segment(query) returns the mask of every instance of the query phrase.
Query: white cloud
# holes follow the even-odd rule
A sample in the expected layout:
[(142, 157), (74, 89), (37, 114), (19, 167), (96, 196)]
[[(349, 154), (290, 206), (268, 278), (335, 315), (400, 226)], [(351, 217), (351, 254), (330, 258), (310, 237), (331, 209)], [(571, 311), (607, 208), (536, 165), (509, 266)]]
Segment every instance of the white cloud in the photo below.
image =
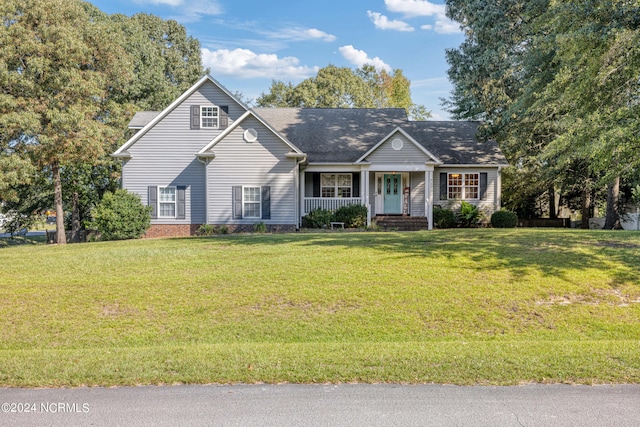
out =
[(134, 0), (135, 3), (142, 4), (162, 5), (166, 5), (170, 6), (175, 7), (182, 5), (184, 2), (184, 0)]
[(221, 49), (212, 51), (203, 47), (202, 52), (204, 66), (210, 68), (212, 76), (230, 76), (238, 78), (264, 78), (301, 80), (318, 73), (319, 67), (311, 67), (299, 65), (299, 59), (294, 57), (286, 57), (280, 58), (275, 54), (257, 54), (250, 50), (238, 48), (233, 50)]
[(322, 31), (315, 28), (308, 29), (300, 28), (290, 28), (275, 32), (263, 33), (268, 36), (277, 39), (285, 39), (293, 41), (303, 41), (317, 39), (327, 42), (332, 42), (336, 40), (336, 36)]
[(426, 0), (385, 0), (385, 5), (390, 12), (401, 13), (408, 17), (422, 16), (445, 15), (445, 5), (434, 4)]
[(434, 4), (427, 0), (384, 0), (388, 11), (402, 14), (406, 17), (435, 17), (435, 25), (422, 25), (420, 28), (424, 30), (432, 30), (440, 34), (452, 34), (461, 32), (459, 25), (446, 17), (446, 6), (441, 4)]
[(461, 32), (460, 26), (456, 22), (446, 19), (437, 19), (435, 25), (422, 25), (420, 28), (424, 30), (433, 30), (440, 34), (453, 34)]
[(376, 28), (384, 30), (394, 30), (399, 31), (410, 32), (414, 31), (414, 28), (405, 22), (397, 20), (390, 20), (385, 16), (377, 12), (373, 12), (369, 10), (367, 14), (371, 20), (374, 24)]
[(369, 58), (366, 52), (356, 49), (351, 45), (339, 47), (339, 51), (346, 60), (358, 67), (361, 67), (367, 64), (372, 65), (378, 69), (381, 69), (390, 72), (392, 71), (391, 67), (379, 58), (377, 57), (373, 58)]
[(164, 5), (177, 9), (179, 15), (170, 18), (182, 23), (197, 22), (204, 16), (211, 16), (223, 14), (223, 9), (217, 0), (134, 0), (136, 3), (141, 4)]
[(411, 81), (411, 88), (437, 87), (449, 85), (449, 79), (445, 76), (437, 77), (424, 79), (414, 80)]

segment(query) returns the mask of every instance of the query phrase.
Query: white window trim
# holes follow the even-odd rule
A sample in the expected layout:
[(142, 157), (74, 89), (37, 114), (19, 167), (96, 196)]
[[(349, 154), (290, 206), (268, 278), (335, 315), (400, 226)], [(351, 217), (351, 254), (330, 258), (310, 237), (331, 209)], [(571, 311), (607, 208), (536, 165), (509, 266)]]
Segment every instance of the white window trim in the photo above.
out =
[[(157, 207), (157, 218), (175, 218), (177, 215), (177, 186), (158, 186)], [(173, 189), (174, 194), (174, 198), (173, 202), (167, 201), (161, 201), (161, 189)], [(174, 215), (162, 215), (162, 211), (161, 206), (163, 204), (174, 204)]]
[[(339, 173), (321, 173), (321, 180), (320, 195), (322, 198), (322, 188), (330, 188), (332, 187), (322, 185), (322, 176), (327, 175), (335, 175), (335, 179), (333, 188), (334, 188), (334, 198), (342, 198), (339, 195), (339, 188), (348, 188), (345, 186), (340, 186), (338, 176), (341, 175), (346, 175), (350, 176), (350, 196), (346, 198), (353, 198), (353, 173)], [(332, 198), (330, 197), (323, 197), (326, 198)]]
[[(476, 201), (480, 200), (480, 172), (447, 172), (447, 200), (472, 200)], [(450, 175), (461, 175), (461, 195), (460, 199), (450, 197)], [(472, 198), (466, 196), (466, 189), (467, 185), (465, 184), (467, 175), (477, 175), (477, 193), (478, 197)]]
[[(242, 186), (242, 219), (262, 219), (262, 187), (258, 186)], [(250, 188), (253, 189), (258, 188), (259, 201), (245, 201), (245, 191)], [(259, 203), (259, 209), (258, 216), (249, 216), (245, 215), (246, 210), (245, 205), (248, 204), (254, 204)]]
[[(220, 108), (217, 106), (201, 106), (200, 111), (200, 129), (218, 129), (220, 125)], [(215, 126), (204, 126), (204, 119), (214, 119), (216, 122)], [(217, 112), (217, 116), (205, 116), (204, 113), (207, 109), (211, 109)]]

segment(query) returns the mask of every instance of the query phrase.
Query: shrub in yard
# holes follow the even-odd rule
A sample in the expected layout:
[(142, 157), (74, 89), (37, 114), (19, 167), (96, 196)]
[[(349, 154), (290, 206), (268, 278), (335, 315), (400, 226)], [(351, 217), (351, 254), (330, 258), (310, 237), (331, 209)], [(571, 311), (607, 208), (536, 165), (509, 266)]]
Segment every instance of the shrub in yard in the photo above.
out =
[(367, 208), (362, 205), (348, 205), (338, 208), (334, 213), (334, 221), (340, 222), (344, 222), (346, 228), (362, 228), (366, 227), (367, 223)]
[(93, 225), (99, 232), (102, 240), (119, 240), (140, 238), (150, 227), (150, 217), (151, 207), (144, 206), (137, 195), (130, 193), (127, 190), (121, 189), (113, 193), (109, 192), (105, 193), (103, 199), (93, 211)]
[(471, 204), (462, 200), (460, 209), (456, 216), (458, 221), (460, 222), (463, 227), (471, 227), (475, 226), (478, 221), (480, 217), (480, 212), (477, 206)]
[(491, 216), (491, 225), (496, 228), (515, 228), (518, 222), (518, 218), (516, 213), (506, 210), (495, 211)]
[(454, 228), (456, 225), (456, 218), (455, 214), (452, 210), (439, 207), (435, 205), (433, 212), (433, 217), (434, 225), (438, 228)]
[(329, 226), (331, 221), (333, 221), (333, 214), (331, 211), (319, 208), (308, 213), (303, 219), (303, 225), (308, 228), (325, 228)]
[(210, 236), (214, 234), (215, 234), (215, 229), (213, 225), (209, 224), (201, 224), (196, 232), (197, 236)]
[(265, 223), (263, 222), (259, 222), (254, 225), (254, 232), (257, 233), (267, 233), (267, 227)]

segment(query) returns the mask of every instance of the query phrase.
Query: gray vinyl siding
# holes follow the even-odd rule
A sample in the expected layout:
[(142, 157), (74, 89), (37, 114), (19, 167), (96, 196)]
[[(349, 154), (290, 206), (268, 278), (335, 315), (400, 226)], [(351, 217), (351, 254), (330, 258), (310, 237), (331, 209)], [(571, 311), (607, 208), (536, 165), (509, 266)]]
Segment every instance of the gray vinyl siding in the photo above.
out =
[(420, 217), (425, 216), (425, 172), (414, 172), (410, 174), (411, 197), (410, 206), (410, 216), (418, 216)]
[(474, 168), (452, 167), (435, 168), (434, 175), (434, 204), (443, 207), (455, 208), (459, 207), (459, 201), (453, 200), (440, 200), (440, 173), (487, 173), (487, 185), (486, 200), (465, 200), (468, 202), (477, 206), (486, 213), (490, 214), (496, 211), (498, 202), (497, 193), (497, 177), (498, 175), (497, 168)]
[[(392, 164), (390, 163), (401, 164), (418, 163), (423, 164), (427, 161), (431, 160), (428, 156), (413, 143), (408, 140), (405, 136), (397, 132), (381, 145), (365, 159), (371, 163)], [(398, 150), (393, 149), (392, 142), (396, 138), (403, 140), (403, 145), (402, 149)]]
[(155, 224), (201, 224), (205, 222), (205, 167), (194, 155), (198, 151), (223, 131), (222, 129), (210, 129), (190, 130), (190, 109), (191, 105), (210, 106), (228, 105), (229, 109), (229, 124), (244, 113), (244, 109), (211, 82), (205, 82), (202, 86), (183, 102), (171, 111), (127, 150), (133, 157), (123, 165), (123, 187), (139, 195), (144, 203), (148, 204), (148, 186), (186, 186), (186, 206), (185, 219), (159, 218), (151, 221)]
[[(254, 224), (261, 221), (267, 224), (297, 224), (296, 179), (296, 160), (284, 157), (292, 150), (284, 142), (253, 117), (250, 116), (210, 150), (215, 153), (215, 158), (209, 163), (207, 171), (207, 188), (210, 205), (208, 211), (208, 224)], [(232, 216), (232, 191), (233, 186), (247, 186), (256, 187), (269, 186), (271, 199), (271, 219), (265, 220), (254, 218), (234, 220)], [(250, 143), (244, 142), (243, 133), (248, 127), (258, 130), (258, 141)]]

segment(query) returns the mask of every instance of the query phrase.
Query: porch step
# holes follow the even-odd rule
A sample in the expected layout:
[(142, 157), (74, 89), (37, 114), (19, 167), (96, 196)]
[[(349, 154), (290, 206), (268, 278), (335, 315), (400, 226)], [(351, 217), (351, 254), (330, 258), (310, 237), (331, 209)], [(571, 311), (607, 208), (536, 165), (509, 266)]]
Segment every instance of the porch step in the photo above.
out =
[(426, 217), (416, 217), (396, 215), (379, 215), (375, 217), (376, 224), (383, 229), (388, 230), (407, 231), (428, 230), (428, 221)]

